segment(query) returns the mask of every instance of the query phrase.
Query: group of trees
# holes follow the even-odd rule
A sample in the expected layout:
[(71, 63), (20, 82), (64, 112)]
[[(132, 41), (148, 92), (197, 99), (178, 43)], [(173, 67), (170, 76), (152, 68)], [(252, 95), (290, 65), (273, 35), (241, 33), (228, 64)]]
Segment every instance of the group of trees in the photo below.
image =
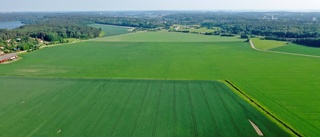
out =
[(318, 38), (299, 38), (301, 39), (296, 39), (292, 42), (299, 44), (312, 47), (316, 47), (320, 48), (320, 39)]
[[(39, 17), (41, 14), (33, 17), (28, 16), (28, 18), (21, 18), (24, 24), (28, 24), (18, 28), (10, 30), (4, 29), (0, 29), (0, 46), (5, 46), (6, 52), (16, 50), (34, 50), (38, 48), (38, 41), (41, 40), (45, 41), (48, 43), (64, 43), (68, 41), (67, 38), (88, 39), (98, 37), (101, 32), (101, 29), (90, 27), (86, 25), (93, 23), (88, 20), (83, 19), (79, 18), (73, 18), (68, 15), (62, 15), (60, 16), (54, 15), (46, 17), (46, 16)], [(7, 41), (10, 40), (10, 42)]]

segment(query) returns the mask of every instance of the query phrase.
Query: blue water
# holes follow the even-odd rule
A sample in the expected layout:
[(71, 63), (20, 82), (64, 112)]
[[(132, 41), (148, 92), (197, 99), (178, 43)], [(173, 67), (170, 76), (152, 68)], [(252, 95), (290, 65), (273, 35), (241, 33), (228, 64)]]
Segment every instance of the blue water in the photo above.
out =
[(21, 23), (21, 21), (10, 21), (8, 22), (0, 22), (0, 29), (12, 29), (17, 28), (24, 25), (24, 24)]

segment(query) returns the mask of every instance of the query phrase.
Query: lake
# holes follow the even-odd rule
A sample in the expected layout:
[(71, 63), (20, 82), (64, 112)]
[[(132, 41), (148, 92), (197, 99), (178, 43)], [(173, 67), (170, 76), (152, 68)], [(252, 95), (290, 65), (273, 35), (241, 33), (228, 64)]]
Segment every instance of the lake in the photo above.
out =
[(0, 22), (0, 29), (12, 29), (17, 28), (24, 25), (24, 23), (23, 25), (21, 21), (9, 21), (7, 22)]

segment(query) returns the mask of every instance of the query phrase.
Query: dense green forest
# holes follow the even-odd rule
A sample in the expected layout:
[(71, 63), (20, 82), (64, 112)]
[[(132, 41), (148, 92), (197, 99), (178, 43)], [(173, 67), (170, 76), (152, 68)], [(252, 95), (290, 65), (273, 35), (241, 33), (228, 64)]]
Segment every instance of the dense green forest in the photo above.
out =
[[(202, 33), (206, 35), (215, 35), (228, 36), (241, 35), (242, 38), (258, 36), (267, 39), (271, 39), (288, 41), (308, 46), (316, 47), (320, 47), (320, 21), (320, 13), (314, 12), (307, 13), (303, 12), (216, 12), (183, 11), (139, 11), (135, 12), (81, 12), (59, 13), (0, 13), (0, 21), (20, 21), (27, 25), (12, 30), (0, 29), (0, 45), (6, 45), (7, 52), (14, 50), (36, 49), (40, 39), (48, 43), (61, 43), (68, 42), (67, 38), (88, 39), (98, 37), (101, 31), (97, 28), (89, 27), (88, 24), (95, 24), (93, 23), (103, 24), (125, 26), (135, 27), (135, 30), (168, 29), (175, 24), (186, 25), (198, 25), (201, 27), (210, 29), (215, 28), (220, 28), (215, 32)], [(179, 32), (189, 33), (189, 31), (184, 30)]]

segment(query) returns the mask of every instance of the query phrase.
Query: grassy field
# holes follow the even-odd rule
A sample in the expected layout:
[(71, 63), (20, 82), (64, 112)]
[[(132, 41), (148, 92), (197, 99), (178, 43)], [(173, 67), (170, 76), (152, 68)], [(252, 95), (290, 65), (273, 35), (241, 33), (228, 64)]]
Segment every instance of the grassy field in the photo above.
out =
[(270, 40), (262, 40), (259, 38), (251, 38), (251, 39), (254, 44), (256, 48), (264, 50), (269, 50), (275, 48), (282, 47), (287, 45), (287, 42), (282, 41)]
[(268, 119), (254, 108), (240, 98), (221, 82), (209, 81), (170, 81), (148, 80), (112, 80), (61, 79), (6, 77), (0, 77), (0, 87), (6, 89), (1, 91), (0, 102), (0, 136), (12, 137), (25, 136), (23, 137), (36, 136), (115, 136), (135, 136), (139, 137), (162, 136), (179, 136), (183, 137), (194, 136), (258, 136), (256, 132), (247, 119), (251, 119), (261, 130), (265, 136), (279, 136), (284, 137), (289, 135)]
[(186, 30), (191, 32), (204, 33), (208, 32), (208, 33), (217, 31), (219, 29), (217, 28), (211, 29), (205, 28), (201, 28), (195, 29), (197, 28), (192, 28), (190, 29), (183, 29), (179, 31), (181, 31)]
[(90, 25), (89, 26), (97, 28), (101, 28), (102, 30), (102, 32), (100, 36), (103, 37), (113, 36), (118, 35), (130, 33), (128, 30), (133, 28), (129, 27), (115, 26), (110, 25), (96, 24), (92, 24)]
[(310, 47), (299, 45), (291, 43), (286, 46), (279, 47), (271, 49), (273, 51), (277, 51), (286, 52), (295, 53), (302, 54), (313, 55), (320, 56), (320, 48)]
[(254, 38), (250, 40), (252, 40), (256, 48), (265, 50), (276, 51), (294, 53), (310, 55), (313, 55), (320, 56), (320, 48), (309, 47), (295, 44), (293, 43), (287, 43), (282, 41), (268, 40), (262, 40), (258, 38)]
[[(226, 58), (222, 60), (226, 55), (225, 53), (237, 47), (240, 49), (248, 44), (244, 42), (218, 42), (214, 43), (208, 42), (147, 42), (84, 42), (56, 47), (43, 49), (43, 50), (22, 55), (22, 60), (9, 65), (2, 65), (0, 69), (0, 75), (30, 76), (53, 77), (58, 77), (99, 78), (145, 78), (168, 79), (222, 79), (226, 78), (230, 71), (234, 70), (232, 62), (237, 60), (232, 61), (237, 56), (242, 53), (238, 51), (234, 52), (235, 57)], [(237, 76), (245, 76), (244, 71), (241, 71)], [(228, 59), (229, 63), (224, 62)]]
[(199, 80), (222, 80), (226, 79), (230, 80), (234, 83), (247, 94), (265, 107), (282, 120), (304, 135), (309, 136), (316, 136), (320, 134), (320, 118), (319, 97), (320, 83), (319, 60), (315, 58), (269, 53), (254, 50), (250, 48), (249, 44), (238, 38), (207, 36), (192, 34), (160, 32), (144, 32), (138, 33), (108, 37), (90, 41), (45, 49), (21, 55), (23, 59), (15, 63), (4, 65), (0, 65), (0, 76), (12, 76), (58, 78), (107, 78), (130, 79), (144, 79)]

